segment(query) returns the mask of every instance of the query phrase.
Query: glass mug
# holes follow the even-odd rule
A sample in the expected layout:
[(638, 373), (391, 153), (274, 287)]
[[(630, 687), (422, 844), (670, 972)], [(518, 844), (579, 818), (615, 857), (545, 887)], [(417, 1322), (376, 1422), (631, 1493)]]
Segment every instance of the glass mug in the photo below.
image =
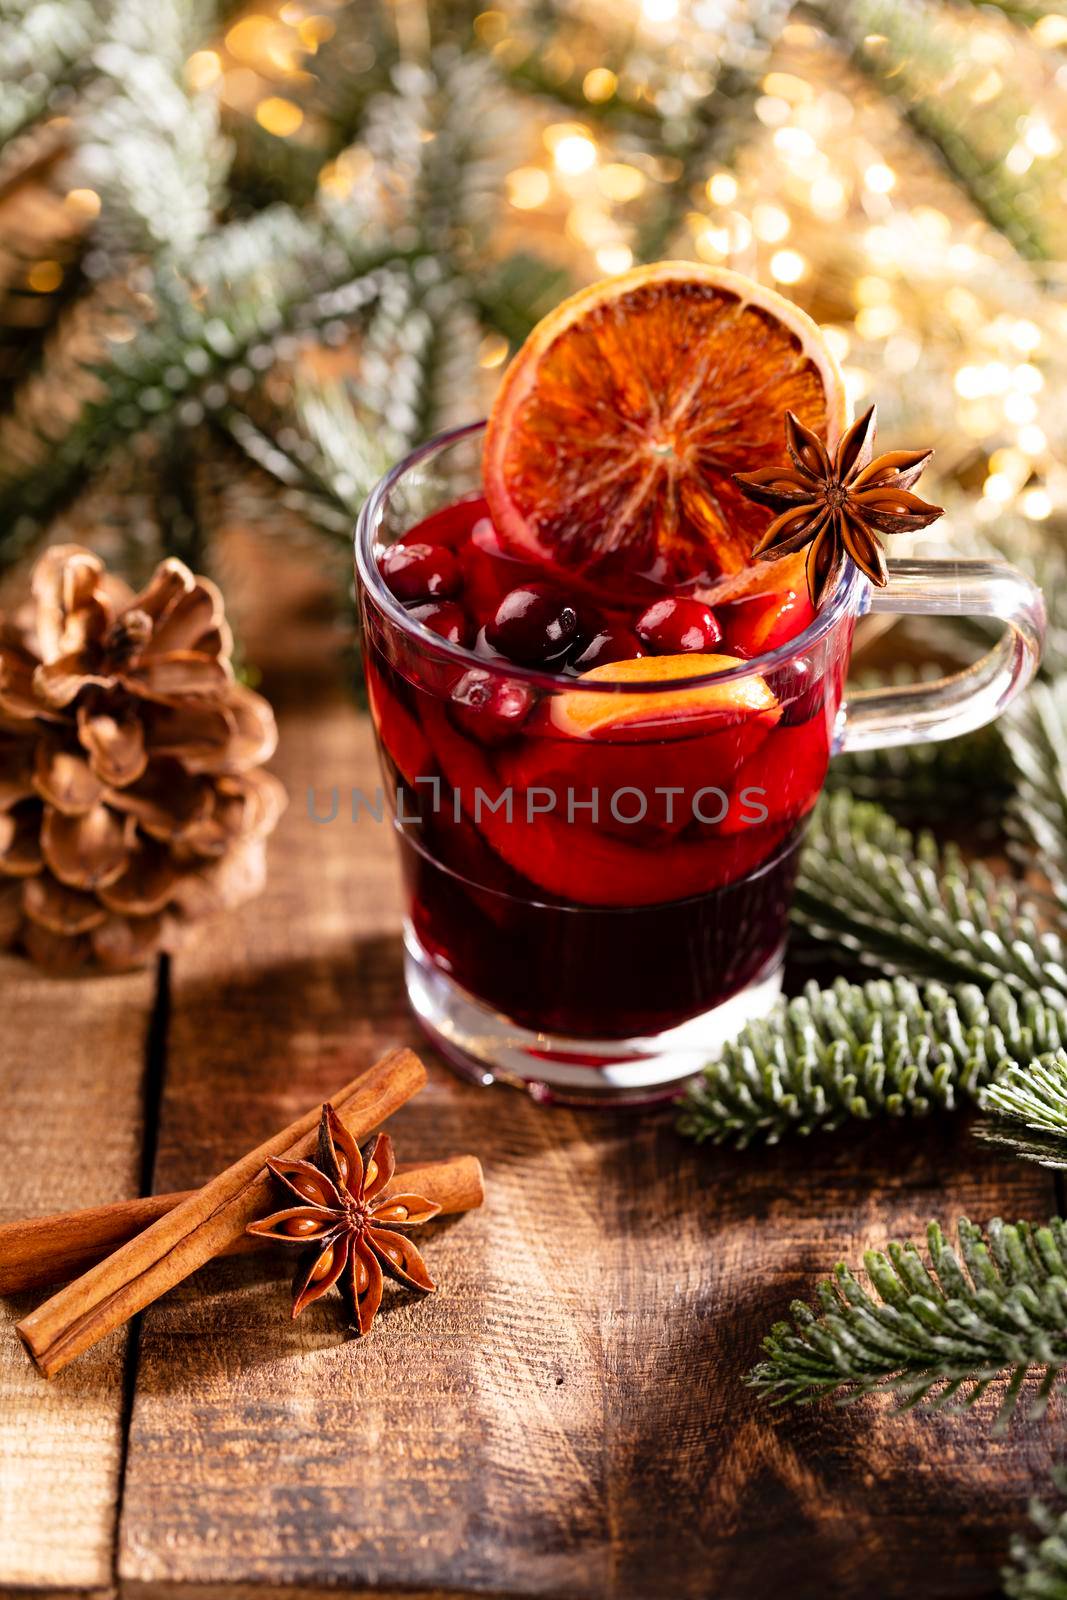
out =
[[(1006, 563), (891, 560), (889, 589), (877, 590), (850, 561), (814, 620), (788, 643), (726, 671), (663, 681), (590, 681), (475, 653), (429, 630), (388, 590), (377, 564), (385, 548), (412, 533), (457, 555), (468, 586), (486, 605), (534, 570), (483, 552), (492, 531), (480, 493), (482, 423), (447, 433), (416, 450), (377, 484), (360, 513), (356, 537), (366, 684), (400, 850), (406, 894), (405, 974), (413, 1011), (434, 1044), (458, 1071), (480, 1083), (509, 1082), (546, 1101), (645, 1103), (668, 1097), (746, 1022), (768, 1012), (778, 993), (799, 848), (832, 753), (954, 737), (995, 719), (1028, 682), (1038, 663), (1045, 625), (1041, 591)], [(1008, 625), (998, 644), (969, 669), (935, 682), (843, 694), (855, 622), (867, 612), (994, 617)]]

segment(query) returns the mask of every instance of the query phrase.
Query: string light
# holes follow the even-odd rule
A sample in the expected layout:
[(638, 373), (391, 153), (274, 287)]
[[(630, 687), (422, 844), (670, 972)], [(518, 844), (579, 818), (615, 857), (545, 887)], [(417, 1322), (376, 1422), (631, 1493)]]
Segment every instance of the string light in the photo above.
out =
[(626, 271), (633, 263), (633, 254), (629, 247), (624, 244), (608, 244), (598, 249), (595, 254), (597, 265), (606, 275), (614, 275)]
[(304, 120), (304, 114), (300, 107), (286, 98), (277, 96), (268, 96), (256, 105), (255, 116), (257, 123), (268, 132), (279, 137), (288, 137), (298, 131)]
[(598, 169), (597, 176), (598, 188), (605, 197), (618, 203), (625, 204), (635, 199), (643, 193), (646, 187), (645, 175), (637, 168), (629, 164), (618, 162), (608, 162)]
[(60, 263), (51, 259), (35, 262), (26, 273), (26, 283), (33, 292), (45, 294), (54, 292), (62, 283), (64, 274)]
[(615, 73), (606, 67), (596, 67), (587, 72), (583, 80), (582, 88), (585, 98), (593, 104), (601, 104), (613, 98), (618, 88), (618, 79)]
[(101, 198), (94, 190), (87, 188), (77, 188), (69, 191), (65, 198), (66, 204), (81, 217), (88, 221), (98, 216), (101, 210)]
[(507, 199), (512, 206), (520, 210), (533, 210), (545, 204), (551, 192), (551, 184), (547, 173), (541, 168), (526, 166), (515, 169), (507, 175), (506, 182)]
[(577, 176), (589, 171), (596, 163), (597, 155), (596, 146), (587, 135), (570, 134), (561, 139), (556, 145), (553, 151), (553, 159), (558, 169), (563, 173), (570, 176)]
[(791, 249), (777, 251), (772, 257), (770, 263), (771, 274), (777, 282), (788, 285), (797, 283), (804, 278), (808, 270), (808, 263), (800, 253)]
[(738, 194), (738, 183), (733, 174), (726, 172), (717, 172), (708, 179), (706, 186), (706, 193), (711, 202), (718, 205), (727, 206), (732, 205)]
[(213, 50), (201, 50), (193, 53), (185, 63), (185, 77), (191, 88), (196, 91), (206, 90), (221, 77), (222, 65), (219, 55)]
[(896, 174), (889, 166), (882, 162), (876, 162), (867, 167), (863, 176), (864, 185), (870, 192), (878, 194), (888, 194), (896, 185)]
[(1054, 509), (1052, 499), (1046, 489), (1036, 486), (1025, 491), (1020, 500), (1020, 506), (1024, 515), (1031, 520), (1044, 520), (1048, 518)]
[(771, 204), (759, 204), (754, 207), (752, 215), (752, 227), (757, 237), (766, 243), (779, 243), (789, 234), (791, 225), (789, 215), (779, 206)]
[(481, 368), (490, 370), (501, 366), (507, 358), (510, 348), (507, 339), (500, 335), (494, 334), (488, 334), (482, 340), (479, 348), (478, 363)]

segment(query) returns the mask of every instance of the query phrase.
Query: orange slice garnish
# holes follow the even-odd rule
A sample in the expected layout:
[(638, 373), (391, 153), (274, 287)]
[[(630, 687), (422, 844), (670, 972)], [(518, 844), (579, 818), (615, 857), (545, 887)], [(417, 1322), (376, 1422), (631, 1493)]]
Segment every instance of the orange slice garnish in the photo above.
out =
[[(773, 723), (781, 715), (778, 701), (761, 676), (750, 674), (735, 680), (689, 688), (672, 687), (661, 692), (627, 693), (623, 691), (566, 691), (551, 698), (549, 717), (556, 730), (575, 738), (597, 738), (629, 728), (633, 733), (654, 723), (661, 737), (672, 723), (680, 737), (692, 730), (693, 719), (722, 718), (734, 721), (753, 716)], [(723, 672), (744, 664), (737, 656), (695, 652), (680, 655), (638, 658), (600, 665), (581, 675), (579, 682), (642, 683), (665, 682)]]
[(584, 290), (565, 301), (536, 326), (506, 372), (490, 416), (484, 459), (485, 492), (501, 541), (511, 552), (579, 571), (646, 573), (663, 582), (736, 573), (745, 568), (771, 514), (742, 496), (731, 476), (785, 459), (785, 412), (790, 409), (833, 448), (847, 418), (842, 376), (816, 323), (784, 297), (733, 272), (679, 261), (634, 269)]

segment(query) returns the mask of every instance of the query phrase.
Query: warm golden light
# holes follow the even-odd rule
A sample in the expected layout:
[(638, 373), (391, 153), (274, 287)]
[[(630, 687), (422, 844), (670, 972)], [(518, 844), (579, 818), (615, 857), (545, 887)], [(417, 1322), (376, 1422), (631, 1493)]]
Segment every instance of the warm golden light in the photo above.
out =
[(583, 80), (582, 88), (585, 98), (593, 104), (599, 104), (608, 101), (615, 95), (618, 85), (617, 75), (606, 67), (596, 67), (587, 72)]
[(633, 253), (625, 244), (607, 244), (596, 250), (595, 257), (598, 268), (607, 275), (614, 275), (628, 270), (633, 263)]
[(35, 262), (26, 273), (26, 281), (29, 288), (38, 293), (50, 293), (58, 289), (63, 280), (63, 269), (57, 261), (50, 259)]
[(551, 190), (550, 178), (542, 168), (527, 166), (515, 169), (507, 175), (506, 182), (507, 197), (510, 204), (518, 210), (532, 210), (544, 204), (549, 197)]
[(776, 281), (785, 284), (793, 284), (802, 280), (808, 271), (808, 264), (801, 254), (791, 249), (785, 249), (775, 253), (770, 260), (770, 271)]
[(289, 137), (300, 128), (304, 120), (304, 114), (300, 107), (283, 97), (268, 96), (257, 105), (255, 113), (256, 120), (266, 131), (279, 137)]
[(503, 364), (509, 352), (509, 343), (503, 336), (495, 334), (489, 334), (481, 341), (478, 359), (479, 366), (484, 369), (493, 369)]
[(556, 145), (553, 152), (553, 158), (558, 169), (567, 176), (578, 176), (588, 171), (595, 165), (597, 157), (596, 146), (587, 135), (571, 134), (561, 139)]
[(203, 91), (217, 81), (221, 74), (221, 61), (219, 56), (214, 50), (200, 50), (193, 53), (187, 60), (184, 68), (186, 80), (194, 91)]
[(90, 220), (99, 215), (101, 208), (101, 198), (94, 190), (87, 188), (76, 188), (68, 192), (65, 198), (68, 206), (86, 220)]
[(734, 176), (730, 173), (724, 171), (713, 174), (708, 180), (706, 186), (706, 192), (709, 199), (714, 204), (726, 206), (732, 205), (738, 195), (738, 183)]
[(597, 171), (597, 184), (602, 194), (610, 200), (624, 204), (633, 200), (643, 193), (646, 187), (645, 175), (637, 168), (626, 163), (608, 162)]

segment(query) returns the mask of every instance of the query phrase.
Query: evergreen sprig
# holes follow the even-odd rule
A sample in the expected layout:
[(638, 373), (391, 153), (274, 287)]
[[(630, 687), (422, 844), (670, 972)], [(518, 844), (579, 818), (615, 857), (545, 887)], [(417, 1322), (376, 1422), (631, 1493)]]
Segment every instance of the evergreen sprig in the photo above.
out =
[[(1011, 1542), (1011, 1565), (1003, 1570), (1004, 1593), (1011, 1600), (1067, 1600), (1067, 1509), (1056, 1512), (1036, 1498), (1029, 1506), (1030, 1519), (1038, 1538), (1036, 1543), (1019, 1534)], [(1061, 1469), (1054, 1474), (1054, 1481), (1061, 1494), (1067, 1491), (1067, 1478)]]
[(985, 106), (972, 93), (985, 68), (977, 58), (969, 59), (963, 47), (962, 22), (948, 7), (932, 7), (919, 0), (853, 0), (847, 5), (821, 0), (816, 9), (825, 28), (846, 46), (855, 65), (872, 79), (879, 91), (894, 97), (911, 127), (932, 148), (975, 205), (1025, 259), (1048, 261), (1060, 260), (1066, 247), (1062, 220), (1053, 200), (1064, 177), (1062, 161), (1047, 163), (1040, 175), (1015, 176), (1005, 160), (1030, 109), (1023, 95), (1006, 90)]
[(1050, 1004), (1067, 1004), (1067, 956), (1057, 933), (1040, 931), (1029, 903), (1010, 881), (995, 876), (985, 865), (966, 863), (955, 847), (940, 848), (927, 832), (914, 836), (881, 808), (841, 792), (823, 799), (817, 808), (800, 864), (794, 916), (810, 933), (887, 972), (950, 982), (973, 982), (985, 989), (999, 980), (1017, 992), (1032, 990)]
[(1003, 734), (1017, 770), (1017, 786), (1009, 814), (1009, 827), (1022, 848), (1024, 859), (1030, 859), (1035, 851), (1060, 906), (1067, 911), (1067, 675), (1048, 685), (1035, 683), (1021, 704), (1003, 719)]
[(952, 1109), (1008, 1070), (1067, 1043), (1067, 1018), (1032, 995), (1018, 996), (1003, 984), (995, 984), (987, 995), (971, 984), (951, 990), (933, 982), (920, 987), (899, 977), (854, 985), (840, 979), (827, 989), (810, 982), (801, 996), (781, 1002), (769, 1018), (749, 1023), (689, 1088), (680, 1108), (679, 1130), (697, 1140), (744, 1147), (758, 1138), (772, 1144), (786, 1135), (832, 1130), (850, 1119), (868, 1120), (878, 1116), (921, 1116), (935, 1109)]
[(996, 1120), (976, 1126), (975, 1134), (987, 1142), (1007, 1148), (1015, 1155), (1054, 1169), (1067, 1169), (1067, 1054), (1061, 1046), (1027, 1064), (1012, 1065), (981, 1090), (979, 1099), (983, 1109), (991, 1113)]
[(868, 1251), (863, 1258), (870, 1289), (843, 1263), (817, 1288), (815, 1310), (799, 1300), (791, 1305), (792, 1322), (778, 1322), (763, 1342), (764, 1358), (749, 1375), (749, 1384), (776, 1402), (809, 1402), (830, 1394), (845, 1402), (881, 1389), (893, 1393), (904, 1409), (919, 1404), (935, 1407), (973, 1406), (997, 1380), (1007, 1379), (995, 1425), (1002, 1430), (1016, 1409), (1028, 1377), (1041, 1377), (1028, 1414), (1042, 1415), (1067, 1359), (1067, 1223), (1055, 1217), (1045, 1226), (992, 1220), (984, 1231), (964, 1218), (958, 1222), (958, 1251), (933, 1220), (927, 1228), (928, 1265), (914, 1242), (891, 1242), (884, 1251)]

